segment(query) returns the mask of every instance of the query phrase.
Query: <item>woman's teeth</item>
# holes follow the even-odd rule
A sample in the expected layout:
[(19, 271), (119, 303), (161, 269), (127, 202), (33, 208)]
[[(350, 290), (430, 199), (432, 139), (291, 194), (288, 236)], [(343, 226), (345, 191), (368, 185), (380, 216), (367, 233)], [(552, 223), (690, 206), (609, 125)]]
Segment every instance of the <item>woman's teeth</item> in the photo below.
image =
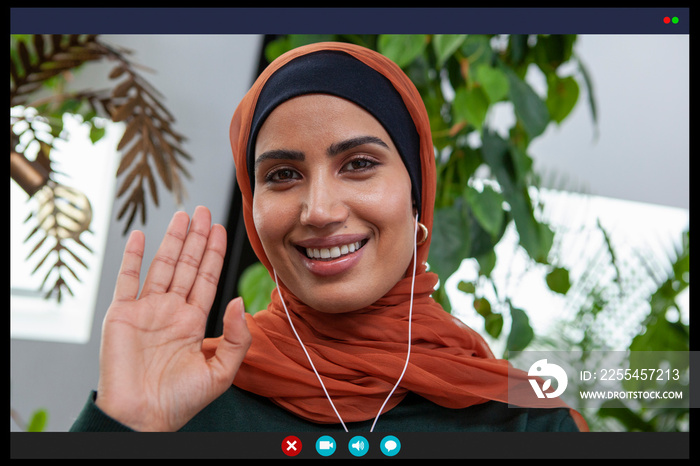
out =
[(307, 257), (315, 259), (334, 259), (353, 252), (360, 248), (362, 244), (361, 242), (356, 242), (345, 245), (328, 248), (306, 248)]

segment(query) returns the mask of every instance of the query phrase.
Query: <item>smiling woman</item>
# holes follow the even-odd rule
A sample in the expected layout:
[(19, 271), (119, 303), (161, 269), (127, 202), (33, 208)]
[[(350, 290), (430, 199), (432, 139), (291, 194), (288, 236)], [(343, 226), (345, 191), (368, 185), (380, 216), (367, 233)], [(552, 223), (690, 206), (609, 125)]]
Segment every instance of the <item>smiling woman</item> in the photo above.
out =
[(208, 210), (198, 207), (191, 221), (183, 212), (175, 215), (138, 296), (143, 236), (135, 232), (128, 241), (114, 299), (105, 319), (98, 390), (88, 402), (73, 430), (353, 431), (380, 429), (398, 431), (488, 431), (587, 430), (583, 417), (558, 400), (534, 398), (526, 373), (511, 370), (507, 361), (496, 359), (482, 337), (443, 310), (431, 295), (439, 278), (426, 269), (435, 198), (435, 157), (427, 114), (418, 91), (397, 65), (374, 51), (347, 44), (322, 43), (295, 49), (276, 60), (261, 75), (233, 113), (230, 134), (246, 229), (254, 251), (278, 284), (268, 308), (244, 317), (240, 298), (229, 303), (222, 337), (203, 339), (206, 317), (214, 296), (225, 248), (223, 227), (211, 227)]

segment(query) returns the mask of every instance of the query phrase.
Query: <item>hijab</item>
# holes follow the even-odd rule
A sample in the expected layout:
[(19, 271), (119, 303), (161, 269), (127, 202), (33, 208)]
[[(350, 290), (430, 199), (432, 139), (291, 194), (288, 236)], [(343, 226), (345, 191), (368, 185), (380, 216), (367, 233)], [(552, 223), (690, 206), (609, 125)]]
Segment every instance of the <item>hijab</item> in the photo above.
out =
[[(459, 409), (493, 400), (508, 403), (513, 404), (513, 380), (522, 392), (532, 393), (526, 373), (514, 370), (507, 361), (495, 358), (488, 345), (479, 334), (448, 313), (431, 296), (439, 278), (426, 268), (430, 240), (417, 246), (413, 264), (389, 292), (367, 308), (342, 314), (323, 314), (302, 303), (281, 281), (271, 296), (268, 308), (246, 317), (252, 337), (252, 344), (233, 382), (235, 386), (268, 398), (278, 405), (302, 418), (318, 423), (355, 422), (373, 419), (380, 409), (384, 412), (396, 407), (410, 391), (442, 407)], [(399, 143), (399, 150), (412, 180), (412, 189), (420, 204), (420, 221), (432, 232), (436, 184), (435, 158), (428, 116), (420, 95), (412, 82), (396, 64), (377, 52), (351, 44), (326, 42), (299, 47), (280, 56), (263, 71), (236, 109), (230, 127), (230, 137), (238, 181), (242, 194), (243, 214), (248, 237), (257, 256), (275, 279), (273, 268), (264, 251), (253, 221), (252, 213), (254, 182), (250, 175), (251, 143), (265, 115), (284, 99), (269, 98), (267, 91), (275, 88), (275, 94), (287, 92), (293, 80), (277, 79), (295, 60), (324, 60), (328, 52), (358, 62), (354, 64), (390, 84), (403, 108), (392, 112), (406, 114), (411, 120), (409, 127), (418, 136), (414, 143)], [(529, 405), (552, 407), (566, 406), (555, 399), (535, 400)], [(214, 351), (219, 338), (205, 340), (204, 351)], [(584, 419), (572, 409), (572, 414), (580, 429), (587, 430)], [(405, 119), (398, 117), (393, 122), (379, 121), (387, 127)], [(300, 85), (307, 92), (314, 92), (314, 86)], [(410, 358), (406, 366), (408, 342), (410, 334)], [(309, 357), (323, 383), (323, 388), (309, 361)], [(327, 87), (315, 90), (331, 93)]]

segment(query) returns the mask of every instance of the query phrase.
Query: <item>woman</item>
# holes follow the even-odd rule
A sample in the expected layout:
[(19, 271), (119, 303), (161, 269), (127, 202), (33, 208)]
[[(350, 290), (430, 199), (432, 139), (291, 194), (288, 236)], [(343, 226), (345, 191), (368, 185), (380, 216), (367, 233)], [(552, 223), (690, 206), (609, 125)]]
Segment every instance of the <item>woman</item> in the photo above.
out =
[(584, 419), (555, 400), (520, 408), (508, 407), (509, 379), (530, 390), (524, 374), (511, 375), (507, 362), (495, 359), (483, 338), (447, 314), (430, 296), (438, 277), (426, 270), (435, 191), (435, 162), (427, 114), (416, 88), (394, 63), (373, 51), (347, 44), (323, 43), (297, 48), (274, 61), (258, 79), (234, 113), (230, 134), (247, 231), (253, 248), (277, 283), (269, 309), (245, 317), (239, 297), (227, 306), (222, 337), (202, 341), (207, 314), (214, 295), (225, 248), (225, 233), (220, 226), (209, 227), (209, 211), (198, 207), (188, 231), (188, 217), (176, 213), (137, 298), (143, 238), (137, 231), (129, 237), (113, 303), (105, 317), (99, 386), (73, 429), (318, 431), (349, 430), (439, 431), (460, 430), (586, 430)]

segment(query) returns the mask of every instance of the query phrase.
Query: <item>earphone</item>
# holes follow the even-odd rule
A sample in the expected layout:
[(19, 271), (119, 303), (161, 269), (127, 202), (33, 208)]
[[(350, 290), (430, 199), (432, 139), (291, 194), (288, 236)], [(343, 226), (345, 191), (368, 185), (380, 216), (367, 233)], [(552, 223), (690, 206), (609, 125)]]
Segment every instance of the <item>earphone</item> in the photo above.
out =
[[(417, 243), (418, 219), (418, 213), (415, 217), (413, 248), (413, 267), (411, 287), (411, 293), (409, 309), (408, 332), (408, 345), (406, 360), (401, 374), (379, 410), (369, 432), (373, 432), (380, 415), (386, 404), (393, 394), (403, 378), (409, 363), (411, 348), (411, 333), (413, 306), (413, 299), (415, 282), (417, 259)], [(342, 418), (338, 412), (328, 392), (309, 355), (294, 326), (279, 287), (276, 271), (273, 268), (273, 273), (277, 291), (283, 306), (290, 325), (306, 356), (332, 408), (339, 420), (345, 432), (349, 432)]]

